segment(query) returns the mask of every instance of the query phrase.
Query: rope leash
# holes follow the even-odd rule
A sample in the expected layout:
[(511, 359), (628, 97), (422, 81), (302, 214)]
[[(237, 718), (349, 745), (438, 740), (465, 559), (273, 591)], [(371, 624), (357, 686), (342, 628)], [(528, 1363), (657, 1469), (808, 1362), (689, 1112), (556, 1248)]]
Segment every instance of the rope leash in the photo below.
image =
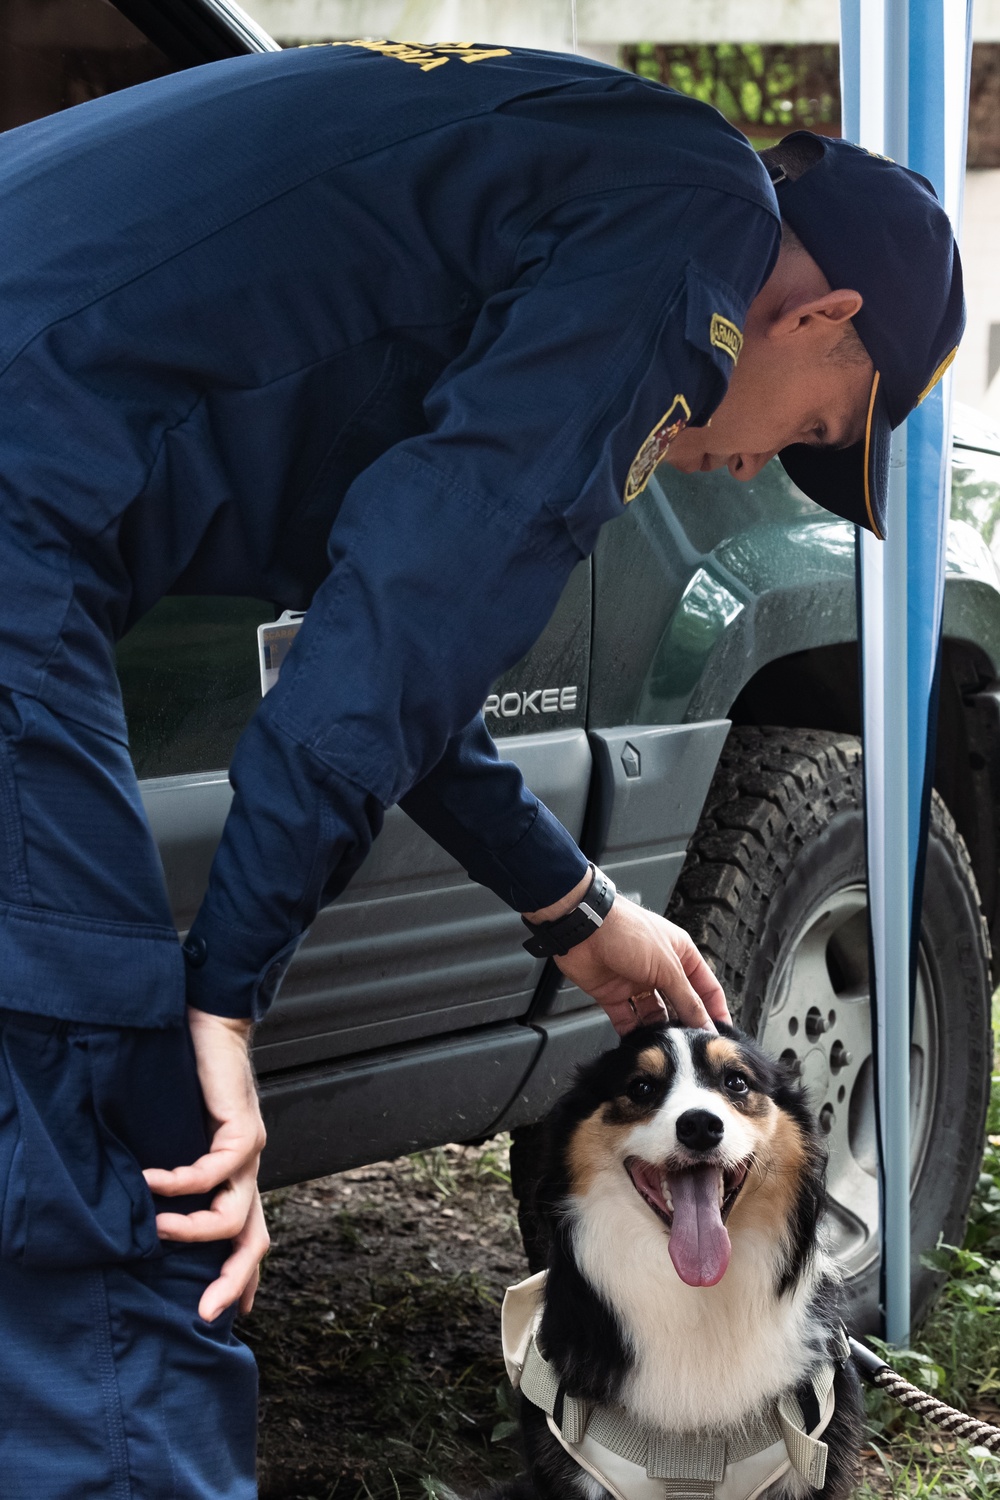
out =
[(854, 1339), (850, 1339), (851, 1355), (862, 1376), (875, 1386), (883, 1390), (897, 1403), (912, 1410), (929, 1422), (971, 1444), (982, 1446), (994, 1453), (1000, 1453), (1000, 1428), (980, 1421), (938, 1400), (932, 1395), (907, 1381), (869, 1349)]

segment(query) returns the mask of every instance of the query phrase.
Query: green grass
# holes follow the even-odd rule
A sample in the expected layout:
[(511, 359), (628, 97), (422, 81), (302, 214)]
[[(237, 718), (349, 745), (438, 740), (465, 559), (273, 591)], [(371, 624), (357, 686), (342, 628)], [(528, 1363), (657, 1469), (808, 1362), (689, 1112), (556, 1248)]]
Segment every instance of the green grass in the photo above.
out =
[(461, 1158), (462, 1163), (461, 1172), (456, 1168), (454, 1153), (440, 1147), (414, 1154), (409, 1159), (415, 1181), (426, 1186), (440, 1198), (447, 1199), (455, 1193), (461, 1184), (499, 1182), (509, 1189), (511, 1180), (508, 1156), (508, 1137), (499, 1135), (481, 1151)]
[(940, 1458), (926, 1442), (903, 1442), (896, 1440), (890, 1448), (872, 1447), (884, 1469), (884, 1477), (877, 1481), (865, 1481), (857, 1492), (857, 1500), (898, 1500), (923, 1500), (927, 1496), (938, 1500), (996, 1500), (1000, 1483), (1000, 1463), (983, 1449), (961, 1455), (954, 1453)]
[[(913, 1341), (913, 1349), (888, 1353), (893, 1366), (911, 1382), (935, 1393), (942, 1400), (1000, 1426), (1000, 1077), (993, 1078), (985, 1157), (962, 1248), (943, 1245), (927, 1260), (949, 1277), (928, 1319)], [(1000, 1459), (987, 1451), (958, 1444), (895, 1405), (879, 1392), (868, 1392), (871, 1445), (880, 1473), (859, 1489), (858, 1500), (889, 1496), (917, 1500), (932, 1496), (939, 1500), (995, 1500), (1000, 1493)]]

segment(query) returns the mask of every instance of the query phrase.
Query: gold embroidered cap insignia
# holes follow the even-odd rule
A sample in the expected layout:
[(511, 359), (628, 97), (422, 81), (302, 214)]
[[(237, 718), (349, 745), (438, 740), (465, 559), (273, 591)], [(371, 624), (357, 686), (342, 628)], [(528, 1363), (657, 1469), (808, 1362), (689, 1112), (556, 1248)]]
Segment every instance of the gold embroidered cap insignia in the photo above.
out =
[(624, 503), (629, 503), (644, 489), (654, 469), (663, 457), (671, 443), (686, 426), (691, 416), (690, 409), (683, 394), (677, 394), (671, 406), (650, 433), (640, 448), (628, 472), (623, 495)]

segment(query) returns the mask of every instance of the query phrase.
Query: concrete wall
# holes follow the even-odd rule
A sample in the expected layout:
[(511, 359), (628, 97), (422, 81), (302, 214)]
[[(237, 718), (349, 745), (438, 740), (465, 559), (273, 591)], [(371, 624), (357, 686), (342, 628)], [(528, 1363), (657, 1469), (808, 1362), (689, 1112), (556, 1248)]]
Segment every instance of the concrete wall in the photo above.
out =
[(955, 390), (958, 399), (983, 410), (1000, 421), (1000, 169), (968, 172), (966, 179), (962, 242), (968, 315), (967, 330), (955, 364)]
[[(358, 36), (388, 36), (396, 39), (496, 41), (558, 49), (569, 46), (571, 34), (570, 0), (242, 0), (244, 7), (274, 36), (283, 40), (347, 39)], [(627, 41), (753, 41), (783, 43), (836, 42), (839, 36), (839, 0), (577, 0), (577, 29), (582, 51)], [(974, 23), (976, 40), (1000, 40), (1000, 0), (976, 0)]]

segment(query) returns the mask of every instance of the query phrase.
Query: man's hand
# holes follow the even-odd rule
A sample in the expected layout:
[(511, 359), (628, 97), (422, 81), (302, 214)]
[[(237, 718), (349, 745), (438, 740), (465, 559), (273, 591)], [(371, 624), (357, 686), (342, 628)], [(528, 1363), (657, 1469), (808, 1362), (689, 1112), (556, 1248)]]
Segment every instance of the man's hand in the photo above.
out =
[(723, 989), (684, 929), (618, 895), (600, 930), (555, 961), (562, 972), (604, 1008), (620, 1036), (639, 1025), (667, 1018), (657, 990), (683, 1024), (697, 1029), (716, 1021), (731, 1022)]
[(151, 1192), (164, 1196), (203, 1194), (220, 1187), (209, 1208), (188, 1214), (159, 1213), (156, 1220), (158, 1236), (165, 1240), (192, 1242), (231, 1239), (234, 1246), (216, 1281), (209, 1285), (199, 1302), (199, 1315), (209, 1323), (237, 1299), (241, 1313), (250, 1311), (258, 1284), (260, 1263), (270, 1244), (257, 1185), (257, 1174), (265, 1137), (249, 1055), (250, 1022), (219, 1017), (189, 1007), (188, 1015), (200, 1084), (213, 1133), (209, 1152), (192, 1164), (169, 1171), (151, 1168), (143, 1172)]
[[(563, 973), (604, 1008), (620, 1036), (640, 1025), (667, 1018), (664, 1000), (683, 1025), (696, 1028), (731, 1022), (724, 992), (688, 934), (680, 927), (618, 895), (602, 926), (590, 937), (554, 961)], [(552, 921), (573, 908), (583, 897), (590, 882), (590, 874), (571, 892), (554, 906), (526, 915), (531, 922)]]

